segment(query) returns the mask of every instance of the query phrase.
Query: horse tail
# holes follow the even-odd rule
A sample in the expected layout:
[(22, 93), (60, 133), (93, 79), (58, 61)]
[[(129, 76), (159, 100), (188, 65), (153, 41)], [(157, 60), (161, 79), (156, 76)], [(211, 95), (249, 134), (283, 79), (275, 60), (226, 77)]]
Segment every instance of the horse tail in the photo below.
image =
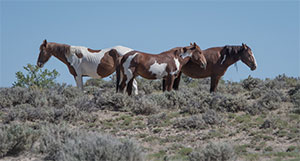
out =
[(120, 75), (120, 62), (122, 57), (120, 55), (116, 49), (112, 49), (109, 51), (109, 55), (113, 58), (116, 68), (116, 78), (117, 76), (116, 85), (116, 91), (117, 93), (119, 89)]
[(119, 57), (116, 63), (116, 92), (120, 91), (119, 90), (120, 79), (121, 75), (120, 77), (121, 72), (120, 74), (121, 70), (120, 72), (121, 68), (121, 58), (123, 57)]

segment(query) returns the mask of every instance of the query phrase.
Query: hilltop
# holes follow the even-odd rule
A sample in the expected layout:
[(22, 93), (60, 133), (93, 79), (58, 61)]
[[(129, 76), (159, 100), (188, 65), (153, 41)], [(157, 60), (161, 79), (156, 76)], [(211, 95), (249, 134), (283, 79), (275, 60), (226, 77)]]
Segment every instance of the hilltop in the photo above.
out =
[(183, 76), (179, 91), (161, 92), (161, 81), (150, 81), (143, 79), (138, 80), (139, 95), (130, 97), (125, 94), (115, 93), (115, 86), (114, 77), (109, 81), (91, 79), (86, 82), (83, 92), (74, 87), (63, 84), (55, 84), (47, 88), (26, 88), (20, 87), (0, 88), (0, 160), (130, 160), (134, 161), (141, 160), (233, 160), (300, 160), (300, 79), (280, 75), (275, 78), (263, 80), (250, 77), (240, 82), (221, 81), (216, 93), (209, 93), (210, 79), (191, 79)]

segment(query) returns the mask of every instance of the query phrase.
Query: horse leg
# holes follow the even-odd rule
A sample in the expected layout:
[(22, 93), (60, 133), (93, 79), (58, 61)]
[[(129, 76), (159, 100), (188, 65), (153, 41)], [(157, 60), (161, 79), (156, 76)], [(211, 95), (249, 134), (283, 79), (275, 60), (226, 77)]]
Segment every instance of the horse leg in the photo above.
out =
[(167, 75), (165, 86), (167, 90), (167, 91), (171, 91), (174, 83), (175, 76), (169, 75), (168, 77)]
[(129, 96), (132, 94), (133, 81), (135, 80), (134, 77), (128, 82), (127, 87), (127, 92)]
[(181, 81), (181, 76), (182, 72), (179, 72), (177, 77), (174, 81), (173, 88), (174, 90), (178, 90), (179, 89), (180, 79)]
[(133, 67), (129, 67), (131, 68), (125, 69), (123, 70), (128, 70), (128, 72), (123, 72), (128, 74), (126, 74), (127, 81), (126, 79), (126, 86), (127, 86), (126, 88), (128, 95), (131, 95), (132, 91), (132, 86), (135, 76), (136, 78), (135, 73), (135, 69), (137, 68)]
[(81, 75), (77, 75), (75, 78), (76, 84), (79, 89), (83, 91), (83, 85), (82, 76)]
[(222, 76), (211, 76), (211, 83), (210, 92), (215, 92), (219, 81), (221, 77)]
[(119, 85), (119, 92), (124, 93), (124, 90), (126, 86), (127, 76), (126, 78), (123, 74), (121, 78), (121, 83)]
[(166, 80), (164, 79), (163, 78), (162, 83), (163, 93), (166, 89), (165, 84), (166, 84)]
[(137, 82), (135, 78), (133, 81), (133, 86), (135, 95), (138, 95), (138, 91)]

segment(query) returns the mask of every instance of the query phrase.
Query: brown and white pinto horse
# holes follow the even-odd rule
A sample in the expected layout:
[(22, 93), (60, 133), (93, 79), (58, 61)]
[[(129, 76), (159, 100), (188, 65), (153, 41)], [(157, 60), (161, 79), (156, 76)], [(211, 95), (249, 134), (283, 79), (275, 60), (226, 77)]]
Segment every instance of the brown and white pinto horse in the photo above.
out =
[[(163, 89), (171, 90), (173, 85), (174, 80), (177, 76), (181, 69), (183, 65), (187, 63), (190, 59), (197, 64), (199, 68), (206, 68), (206, 61), (199, 46), (195, 42), (193, 45), (185, 47), (180, 47), (174, 48), (168, 51), (163, 52), (159, 54), (149, 54), (142, 52), (136, 51), (132, 51), (126, 54), (122, 57), (120, 65), (117, 69), (117, 92), (119, 88), (122, 93), (127, 85), (127, 91), (128, 95), (131, 95), (132, 89), (132, 85), (134, 78), (140, 75), (144, 78), (149, 79), (158, 79), (163, 78), (166, 82), (164, 85)], [(120, 80), (120, 76), (122, 79), (119, 85)]]
[(206, 59), (207, 63), (206, 69), (200, 68), (194, 61), (190, 61), (185, 65), (183, 66), (181, 71), (176, 79), (175, 78), (173, 89), (177, 90), (179, 86), (181, 73), (182, 72), (186, 75), (192, 78), (202, 78), (211, 77), (211, 83), (210, 92), (215, 92), (217, 86), (220, 79), (225, 73), (228, 67), (233, 64), (240, 60), (248, 66), (252, 71), (256, 69), (257, 66), (255, 58), (252, 52), (250, 47), (249, 47), (245, 44), (240, 45), (242, 46), (233, 46), (215, 47), (204, 50), (203, 49), (203, 53)]
[[(42, 67), (49, 59), (53, 55), (65, 64), (66, 64), (70, 72), (74, 77), (78, 88), (82, 89), (83, 91), (83, 87), (82, 76), (89, 76), (95, 78), (103, 78), (108, 76), (115, 72), (116, 67), (122, 56), (129, 52), (134, 50), (129, 48), (121, 46), (116, 46), (116, 47), (99, 50), (93, 50), (85, 47), (79, 46), (73, 46), (51, 42), (48, 43), (45, 39), (40, 46), (40, 52), (37, 63), (37, 66)], [(136, 81), (134, 79), (134, 84), (135, 92), (137, 93)]]

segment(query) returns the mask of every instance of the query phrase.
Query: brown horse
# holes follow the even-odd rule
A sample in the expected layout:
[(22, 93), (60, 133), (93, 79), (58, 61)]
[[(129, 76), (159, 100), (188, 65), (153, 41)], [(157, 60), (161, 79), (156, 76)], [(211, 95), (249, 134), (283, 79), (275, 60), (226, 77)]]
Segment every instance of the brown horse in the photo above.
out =
[[(128, 95), (131, 95), (132, 86), (132, 82), (134, 78), (140, 75), (144, 78), (149, 79), (158, 79), (163, 78), (166, 82), (164, 85), (163, 89), (171, 90), (173, 85), (174, 80), (177, 76), (181, 69), (183, 65), (187, 63), (190, 59), (197, 64), (199, 68), (206, 68), (206, 61), (199, 46), (195, 43), (190, 46), (174, 48), (168, 51), (163, 52), (159, 54), (149, 54), (142, 52), (136, 51), (132, 51), (126, 54), (122, 57), (120, 65), (117, 71), (117, 92), (119, 88), (122, 93), (124, 89), (127, 85), (127, 91)], [(119, 85), (120, 79), (121, 75), (122, 80)]]
[[(82, 77), (85, 76), (89, 76), (95, 78), (103, 78), (108, 76), (112, 74), (115, 70), (120, 58), (125, 54), (133, 50), (129, 48), (121, 46), (117, 46), (110, 48), (99, 50), (92, 50), (92, 49), (80, 46), (73, 46), (51, 42), (48, 43), (45, 39), (40, 46), (40, 52), (37, 63), (37, 66), (42, 67), (50, 58), (53, 55), (65, 64), (66, 64), (70, 72), (74, 77), (78, 88), (83, 90), (83, 86)], [(137, 93), (136, 81), (134, 79), (134, 84), (135, 92)]]
[[(202, 51), (206, 59), (207, 63), (206, 69), (200, 68), (194, 61), (190, 61), (185, 65), (183, 66), (181, 71), (185, 74), (186, 75), (192, 78), (202, 78), (211, 77), (211, 83), (210, 92), (215, 92), (219, 81), (220, 79), (225, 73), (228, 67), (233, 64), (240, 60), (248, 66), (252, 71), (256, 69), (257, 66), (255, 58), (252, 52), (250, 47), (249, 47), (245, 44), (240, 45), (242, 46), (233, 46), (215, 47), (207, 49)], [(176, 90), (178, 89), (180, 80), (181, 72), (180, 72), (177, 78), (175, 79), (173, 88)]]

